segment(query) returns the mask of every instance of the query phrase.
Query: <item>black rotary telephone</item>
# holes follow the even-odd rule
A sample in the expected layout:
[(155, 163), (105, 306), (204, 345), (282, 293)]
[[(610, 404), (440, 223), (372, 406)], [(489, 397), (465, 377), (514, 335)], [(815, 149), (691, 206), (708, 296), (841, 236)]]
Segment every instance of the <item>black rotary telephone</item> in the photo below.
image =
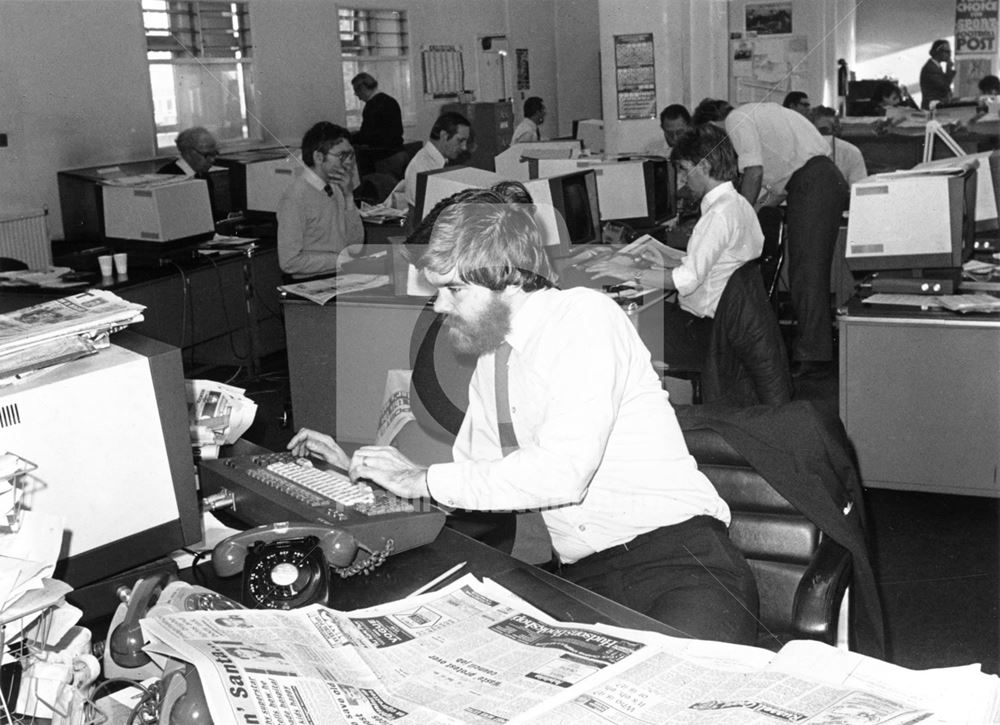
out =
[[(243, 572), (241, 603), (252, 608), (290, 609), (328, 600), (331, 586), (330, 567), (343, 578), (371, 570), (383, 563), (392, 550), (392, 541), (388, 540), (384, 552), (372, 552), (359, 542), (349, 532), (332, 527), (301, 522), (283, 522), (252, 528), (230, 537), (215, 546), (212, 557), (215, 573), (222, 578)], [(359, 550), (366, 552), (370, 555), (355, 564)]]

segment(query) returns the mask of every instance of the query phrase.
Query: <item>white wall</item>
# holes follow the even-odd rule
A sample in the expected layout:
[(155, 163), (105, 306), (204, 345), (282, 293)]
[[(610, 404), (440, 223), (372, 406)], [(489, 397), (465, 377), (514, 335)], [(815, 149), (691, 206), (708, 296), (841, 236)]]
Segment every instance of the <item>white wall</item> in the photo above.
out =
[[(721, 60), (726, 58), (726, 0), (599, 0), (600, 45), (602, 56), (601, 73), (606, 151), (613, 153), (640, 151), (651, 141), (661, 138), (658, 122), (658, 112), (671, 103), (682, 103), (689, 107), (705, 96), (725, 95), (728, 66)], [(618, 120), (614, 58), (614, 35), (653, 32), (656, 86), (656, 103), (654, 117), (646, 120)]]
[[(0, 209), (49, 207), (52, 236), (62, 238), (56, 174), (59, 170), (148, 158), (156, 155), (140, 0), (0, 0), (0, 133), (8, 133), (9, 147), (0, 149)], [(560, 106), (597, 115), (588, 102), (597, 86), (596, 63), (577, 62), (588, 50), (555, 43), (556, 0), (353, 0), (351, 6), (407, 9), (411, 44), (411, 70), (417, 109), (417, 123), (404, 131), (408, 141), (425, 139), (444, 101), (422, 97), (419, 49), (427, 44), (458, 44), (464, 48), (467, 87), (477, 90), (476, 61), (479, 35), (508, 35), (512, 47), (528, 47), (531, 61), (531, 93), (545, 97), (550, 112), (545, 131), (555, 136), (561, 126)], [(344, 103), (335, 0), (250, 0), (258, 115), (271, 143), (276, 139), (297, 147), (305, 130), (318, 120), (344, 121)], [(586, 12), (597, 0), (558, 0), (562, 14), (572, 14), (575, 27), (559, 29), (560, 34), (579, 32), (583, 38), (596, 37), (597, 17)], [(571, 95), (564, 105), (560, 94)]]
[[(558, 100), (558, 128), (554, 130), (552, 135), (569, 136), (572, 130), (572, 120), (602, 118), (600, 35), (598, 21), (598, 0), (555, 0), (555, 15), (554, 42), (557, 56), (556, 96)], [(546, 123), (547, 131), (551, 126), (552, 122), (547, 119)]]
[[(787, 91), (794, 90), (806, 92), (814, 105), (836, 106), (836, 60), (841, 57), (849, 56), (856, 22), (856, 5), (885, 5), (881, 0), (871, 3), (857, 3), (853, 0), (791, 0), (792, 10), (792, 35), (805, 36), (808, 50), (805, 62), (806, 72), (801, 83), (777, 93), (770, 99), (781, 104)], [(729, 28), (731, 32), (745, 32), (745, 5), (754, 4), (755, 0), (732, 0), (729, 4)]]

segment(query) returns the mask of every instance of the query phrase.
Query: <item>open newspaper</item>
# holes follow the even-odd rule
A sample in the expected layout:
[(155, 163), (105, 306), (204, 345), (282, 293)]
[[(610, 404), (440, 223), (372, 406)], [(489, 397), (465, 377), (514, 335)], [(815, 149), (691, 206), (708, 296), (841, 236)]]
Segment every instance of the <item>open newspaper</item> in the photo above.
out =
[(341, 274), (326, 278), (286, 284), (277, 288), (283, 292), (304, 298), (322, 305), (338, 295), (378, 288), (390, 284), (390, 279), (388, 275), (367, 274)]
[(142, 321), (144, 306), (129, 302), (105, 290), (93, 289), (67, 297), (47, 301), (0, 316), (0, 378), (18, 374), (33, 365), (39, 367), (54, 359), (60, 361), (107, 346), (109, 334), (135, 322)]
[(872, 724), (997, 722), (1000, 717), (1000, 680), (970, 667), (916, 672), (813, 642), (791, 642), (777, 656), (767, 650), (706, 641), (679, 639), (644, 631), (555, 621), (498, 585), (466, 576), (440, 591), (348, 613), (316, 605), (290, 612), (267, 610), (185, 612), (142, 621), (143, 632), (151, 641), (146, 650), (190, 662), (197, 667), (212, 717), (217, 725), (336, 723), (362, 724), (531, 722), (582, 725), (669, 723), (859, 723)]

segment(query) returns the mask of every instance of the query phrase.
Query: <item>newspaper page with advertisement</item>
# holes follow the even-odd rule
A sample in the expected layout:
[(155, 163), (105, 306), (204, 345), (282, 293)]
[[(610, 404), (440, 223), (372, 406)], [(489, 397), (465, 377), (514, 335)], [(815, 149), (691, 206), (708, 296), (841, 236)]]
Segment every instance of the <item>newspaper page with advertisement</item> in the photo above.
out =
[(507, 723), (543, 705), (555, 695), (610, 676), (651, 651), (660, 635), (630, 630), (627, 637), (588, 625), (558, 623), (495, 584), (468, 575), (442, 590), (348, 613), (317, 605), (291, 611), (186, 612), (142, 621), (143, 632), (152, 642), (147, 649), (184, 659), (197, 667), (215, 725), (334, 723)]
[(497, 584), (467, 575), (443, 590), (361, 610), (342, 612), (318, 605), (292, 611), (254, 610), (187, 612), (141, 621), (149, 651), (182, 659), (196, 665), (216, 725), (299, 724), (516, 723), (631, 725), (658, 723), (762, 723), (788, 722), (837, 725), (1000, 722), (1000, 678), (982, 673), (974, 666), (915, 671), (815, 642), (790, 642), (777, 655), (765, 649), (698, 640), (677, 639), (650, 632), (554, 621)]
[(1000, 678), (984, 674), (975, 666), (914, 671), (814, 641), (799, 640), (788, 643), (776, 654), (757, 648), (740, 648), (761, 653), (761, 658), (739, 653), (738, 646), (715, 643), (716, 653), (704, 649), (712, 643), (693, 641), (686, 649), (664, 640), (666, 646), (659, 652), (601, 684), (553, 708), (535, 721), (549, 725), (633, 725), (655, 723), (718, 723), (728, 725), (786, 722), (839, 725), (977, 723), (1000, 722)]
[(28, 349), (40, 343), (67, 336), (84, 335), (89, 337), (104, 336), (131, 323), (141, 321), (144, 306), (129, 302), (106, 290), (92, 289), (72, 296), (44, 302), (0, 316), (0, 355)]

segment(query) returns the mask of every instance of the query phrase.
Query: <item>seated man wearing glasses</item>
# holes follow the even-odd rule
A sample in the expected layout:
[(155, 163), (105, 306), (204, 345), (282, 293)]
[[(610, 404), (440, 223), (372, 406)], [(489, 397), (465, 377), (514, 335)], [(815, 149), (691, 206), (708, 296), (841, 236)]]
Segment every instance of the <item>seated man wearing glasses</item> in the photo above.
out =
[(219, 216), (216, 212), (213, 183), (208, 173), (219, 152), (217, 140), (206, 128), (198, 126), (183, 130), (177, 135), (175, 142), (179, 157), (156, 170), (158, 174), (183, 175), (190, 178), (198, 178), (206, 181), (212, 206), (213, 218), (218, 220)]
[(319, 122), (307, 131), (302, 142), (303, 170), (286, 190), (277, 208), (277, 238), (279, 263), (281, 271), (295, 280), (336, 273), (342, 251), (353, 246), (355, 250), (364, 242), (364, 228), (354, 200), (353, 189), (355, 156), (347, 129), (329, 122)]

